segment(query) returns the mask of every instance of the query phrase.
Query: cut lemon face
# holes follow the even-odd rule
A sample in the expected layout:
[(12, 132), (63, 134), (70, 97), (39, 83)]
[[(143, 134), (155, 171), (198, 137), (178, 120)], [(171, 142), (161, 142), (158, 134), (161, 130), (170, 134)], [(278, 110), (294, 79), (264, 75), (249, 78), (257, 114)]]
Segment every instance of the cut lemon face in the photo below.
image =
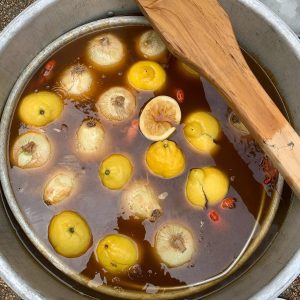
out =
[(92, 236), (91, 231), (89, 226), (86, 222), (78, 213), (71, 211), (64, 211), (53, 217), (49, 225), (48, 230), (48, 235), (49, 241), (56, 252), (63, 256), (70, 258), (78, 257), (84, 254), (92, 244)]
[(33, 93), (28, 95), (24, 98), (21, 101), (18, 112), (20, 117), (21, 121), (28, 125), (39, 127), (44, 126), (52, 122), (58, 118), (61, 114), (64, 106), (63, 101), (59, 96), (52, 92), (44, 91)]
[(129, 70), (127, 76), (129, 84), (137, 90), (154, 91), (158, 90), (163, 87), (166, 81), (166, 74), (164, 70), (158, 63), (151, 61), (139, 61), (132, 66)]
[(108, 188), (114, 190), (121, 189), (128, 182), (131, 177), (133, 172), (133, 168), (132, 164), (128, 158), (123, 155), (119, 154), (113, 154), (104, 160), (101, 165), (99, 169), (99, 177), (103, 185)]
[(192, 146), (200, 152), (207, 153), (212, 153), (217, 150), (218, 146), (215, 141), (219, 136), (221, 131), (220, 126), (217, 120), (210, 114), (206, 112), (196, 112), (191, 114), (187, 117), (185, 121), (184, 134), (185, 138), (190, 142)]
[(175, 126), (179, 124), (181, 120), (181, 111), (177, 101), (170, 97), (166, 96), (158, 96), (149, 101), (144, 108), (140, 116), (139, 123), (140, 129), (143, 134), (146, 138), (150, 140), (155, 141), (163, 140), (167, 138), (176, 130)]
[(96, 255), (99, 263), (109, 272), (115, 274), (121, 273), (127, 271), (130, 267), (134, 265), (138, 262), (139, 256), (137, 244), (130, 238), (124, 235), (118, 234), (113, 234), (105, 237), (99, 241), (96, 251)]
[(149, 169), (155, 174), (164, 178), (172, 178), (180, 175), (184, 171), (185, 165), (185, 158), (182, 152), (175, 142), (167, 140), (163, 141), (160, 141), (153, 144), (149, 147), (146, 153), (146, 162)]
[(229, 185), (229, 181), (227, 176), (223, 172), (216, 168), (212, 167), (205, 167), (207, 168), (196, 169), (192, 169), (189, 174), (186, 184), (186, 194), (187, 198), (190, 203), (204, 209), (207, 203), (209, 205), (214, 205), (221, 201), (226, 195), (228, 191)]

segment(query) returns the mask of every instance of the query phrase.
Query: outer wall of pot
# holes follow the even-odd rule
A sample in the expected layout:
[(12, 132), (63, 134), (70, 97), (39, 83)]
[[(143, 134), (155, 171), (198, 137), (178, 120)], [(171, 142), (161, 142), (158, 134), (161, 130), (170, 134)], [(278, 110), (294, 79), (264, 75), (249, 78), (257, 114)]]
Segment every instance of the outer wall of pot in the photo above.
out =
[[(90, 21), (109, 16), (108, 12), (113, 12), (117, 15), (130, 15), (136, 13), (138, 10), (133, 0), (91, 0), (87, 1), (75, 0), (39, 0), (26, 10), (3, 31), (0, 36), (0, 112), (14, 83), (22, 71), (37, 54), (52, 41), (69, 30)], [(220, 0), (231, 18), (238, 38), (242, 46), (257, 58), (270, 73), (287, 103), (295, 127), (300, 133), (300, 46), (296, 37), (286, 25), (256, 0)], [(294, 198), (287, 217), (284, 221), (279, 233), (263, 257), (245, 274), (236, 281), (208, 298), (215, 299), (274, 299), (294, 278), (300, 271), (300, 236), (298, 230), (300, 223), (300, 201)], [(4, 206), (0, 203), (0, 274), (15, 291), (24, 299), (70, 299), (75, 300), (86, 299), (86, 297), (72, 290), (45, 271), (32, 257), (20, 242), (6, 215)]]

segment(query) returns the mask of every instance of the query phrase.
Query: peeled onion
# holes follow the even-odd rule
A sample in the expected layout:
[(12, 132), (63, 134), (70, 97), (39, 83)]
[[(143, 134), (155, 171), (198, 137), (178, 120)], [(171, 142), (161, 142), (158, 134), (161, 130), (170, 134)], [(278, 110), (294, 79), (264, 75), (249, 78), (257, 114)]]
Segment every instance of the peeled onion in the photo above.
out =
[(71, 170), (59, 170), (48, 180), (44, 188), (43, 197), (44, 202), (48, 205), (51, 205), (56, 204), (61, 202), (70, 196), (74, 190), (77, 184), (77, 177), (75, 172)]
[(37, 168), (42, 166), (48, 162), (51, 156), (51, 145), (46, 135), (42, 134), (42, 133), (30, 131), (18, 136), (12, 147), (12, 160), (14, 165), (24, 169), (31, 168)]
[(140, 51), (144, 58), (151, 59), (155, 59), (160, 57), (167, 52), (167, 49), (165, 45), (157, 33), (152, 29), (143, 33), (139, 39), (138, 44), (138, 50)]
[(130, 118), (134, 114), (136, 107), (136, 101), (134, 95), (128, 90), (122, 87), (112, 87), (102, 94), (99, 98), (96, 104), (97, 109), (107, 120), (112, 121), (118, 122), (126, 120)]
[(83, 122), (77, 131), (76, 136), (76, 149), (79, 154), (86, 155), (95, 155), (100, 154), (104, 147), (105, 139), (105, 132), (103, 127), (101, 123), (94, 119), (84, 120)]
[(177, 267), (186, 263), (191, 260), (196, 250), (195, 243), (193, 235), (189, 229), (181, 225), (176, 223), (170, 222), (160, 227), (156, 234), (155, 239), (155, 243), (154, 247), (161, 260), (165, 264), (170, 267)]
[(155, 194), (151, 186), (146, 182), (140, 181), (134, 183), (125, 190), (123, 196), (123, 208), (132, 215), (137, 218), (144, 219), (148, 219), (151, 221), (155, 221), (159, 217), (160, 217), (162, 213), (162, 209), (159, 203), (159, 199)]
[(123, 44), (117, 36), (108, 33), (104, 33), (96, 37), (89, 42), (87, 48), (87, 57), (91, 64), (96, 68), (102, 70), (108, 69), (116, 67), (122, 63), (125, 59), (125, 49)]
[(92, 96), (94, 92), (95, 86), (95, 80), (94, 76), (92, 72), (88, 67), (83, 64), (76, 64), (71, 66), (64, 70), (59, 79), (59, 87), (58, 91), (62, 92), (65, 96), (73, 98), (77, 100), (85, 100)]

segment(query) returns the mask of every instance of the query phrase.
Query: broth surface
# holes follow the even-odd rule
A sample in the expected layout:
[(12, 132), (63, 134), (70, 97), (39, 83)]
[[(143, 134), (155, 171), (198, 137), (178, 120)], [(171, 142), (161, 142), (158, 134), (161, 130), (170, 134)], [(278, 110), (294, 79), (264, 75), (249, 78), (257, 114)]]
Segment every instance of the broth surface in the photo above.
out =
[[(228, 268), (242, 250), (257, 223), (260, 210), (266, 211), (270, 205), (271, 197), (270, 186), (262, 184), (265, 178), (261, 165), (264, 155), (256, 144), (251, 138), (239, 136), (228, 124), (228, 117), (230, 110), (216, 90), (205, 80), (186, 75), (178, 66), (177, 59), (170, 55), (163, 66), (167, 74), (167, 84), (159, 93), (134, 91), (137, 101), (135, 115), (129, 121), (113, 124), (98, 115), (95, 103), (102, 92), (113, 86), (122, 86), (129, 88), (126, 78), (127, 69), (135, 62), (143, 59), (137, 52), (135, 47), (137, 38), (150, 28), (142, 26), (112, 28), (101, 32), (111, 32), (121, 38), (127, 48), (127, 62), (114, 73), (97, 72), (97, 93), (95, 97), (84, 101), (74, 101), (64, 98), (64, 112), (59, 119), (41, 128), (54, 145), (54, 155), (44, 168), (22, 170), (11, 165), (10, 176), (13, 189), (20, 208), (35, 233), (62, 262), (79, 273), (100, 284), (108, 284), (113, 286), (142, 288), (149, 292), (155, 291), (160, 287), (169, 287), (196, 283), (213, 277)], [(126, 134), (133, 119), (138, 119), (141, 109), (147, 101), (158, 95), (167, 95), (176, 99), (176, 89), (183, 89), (185, 102), (181, 105), (182, 123), (168, 139), (176, 142), (186, 156), (186, 169), (180, 176), (172, 179), (162, 179), (150, 173), (145, 165), (145, 152), (152, 143), (139, 132), (131, 144), (126, 143)], [(99, 182), (98, 169), (101, 161), (112, 153), (122, 153), (128, 156), (134, 164), (134, 172), (131, 182), (142, 179), (148, 180), (158, 196), (166, 191), (168, 195), (161, 203), (164, 214), (155, 222), (135, 220), (120, 209), (122, 191), (110, 191)], [(235, 197), (237, 206), (233, 209), (223, 209), (220, 204), (203, 210), (195, 208), (186, 201), (185, 184), (189, 169), (215, 165), (230, 177), (230, 187), (226, 197)], [(55, 252), (48, 240), (48, 226), (52, 217), (63, 210), (71, 210), (79, 213), (91, 227), (93, 238), (93, 244), (85, 254), (77, 258), (64, 258)], [(186, 225), (192, 229), (196, 239), (197, 253), (189, 263), (180, 267), (170, 268), (161, 263), (153, 248), (155, 232), (163, 224), (171, 220)], [(110, 275), (98, 263), (94, 254), (94, 249), (101, 238), (110, 233), (119, 233), (127, 235), (137, 242), (142, 257), (139, 265), (123, 275)], [(190, 146), (183, 135), (184, 120), (192, 111), (210, 111), (219, 120), (222, 130), (222, 136), (218, 142), (220, 149), (215, 155), (201, 155)], [(110, 143), (100, 159), (93, 161), (86, 161), (75, 154), (74, 137), (83, 120), (91, 117), (100, 120), (110, 137)], [(59, 166), (71, 166), (80, 174), (78, 191), (69, 199), (58, 205), (47, 206), (43, 201), (42, 195), (45, 182)], [(57, 84), (57, 77), (65, 67), (77, 62), (88, 64), (84, 55), (84, 51), (88, 40), (100, 33), (98, 32), (79, 39), (66, 46), (51, 57), (57, 64), (54, 70), (54, 77), (48, 82), (38, 87), (38, 90), (52, 90), (60, 94)], [(10, 147), (19, 134), (29, 131), (29, 127), (20, 121), (16, 110), (12, 123), (10, 133)], [(273, 99), (277, 100), (274, 88), (264, 73), (252, 62), (251, 66)], [(40, 75), (42, 67), (36, 73), (26, 87), (21, 98), (37, 90), (35, 84)], [(208, 214), (212, 211), (217, 212), (220, 219), (216, 222), (212, 221)]]

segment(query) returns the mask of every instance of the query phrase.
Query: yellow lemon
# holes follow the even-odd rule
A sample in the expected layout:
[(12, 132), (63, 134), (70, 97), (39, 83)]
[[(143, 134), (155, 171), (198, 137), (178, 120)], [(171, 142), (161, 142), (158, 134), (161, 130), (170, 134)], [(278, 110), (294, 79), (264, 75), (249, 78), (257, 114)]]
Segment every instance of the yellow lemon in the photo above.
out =
[(210, 153), (217, 149), (218, 145), (214, 141), (219, 137), (220, 133), (220, 126), (217, 120), (210, 114), (206, 112), (196, 112), (191, 114), (187, 117), (185, 121), (184, 134), (185, 137), (198, 151), (206, 153)]
[(151, 91), (155, 91), (161, 88), (165, 84), (166, 80), (166, 74), (164, 70), (158, 63), (151, 61), (139, 61), (132, 66), (129, 70), (127, 75), (128, 81), (135, 89), (142, 90)]
[(21, 120), (25, 124), (39, 127), (44, 126), (53, 121), (57, 119), (61, 114), (63, 110), (64, 105), (62, 100), (59, 96), (54, 93), (46, 91), (40, 91), (42, 92), (33, 93), (28, 95), (22, 99), (20, 104), (18, 113)]
[(64, 211), (53, 217), (49, 225), (48, 230), (48, 235), (49, 241), (56, 252), (63, 256), (71, 258), (80, 256), (86, 252), (92, 243), (92, 235), (89, 226), (86, 222), (78, 213), (71, 211)]
[(170, 178), (175, 177), (179, 175), (184, 171), (185, 165), (185, 158), (180, 148), (176, 144), (175, 142), (167, 140), (163, 140), (165, 141), (160, 141), (153, 144), (149, 147), (146, 153), (146, 162), (150, 170), (155, 174), (165, 178)]
[(132, 175), (133, 167), (129, 159), (123, 155), (119, 154), (113, 154), (104, 160), (101, 165), (99, 169), (99, 176), (101, 180), (103, 185), (110, 189), (117, 190), (115, 189), (120, 189), (128, 182)]
[(197, 206), (204, 208), (207, 202), (210, 205), (214, 205), (221, 201), (226, 195), (228, 191), (229, 185), (229, 181), (227, 176), (223, 172), (216, 168), (212, 167), (206, 167), (201, 169), (192, 169), (189, 174), (187, 179), (186, 186), (186, 194), (188, 201)]
[(138, 248), (135, 242), (130, 238), (126, 236), (118, 234), (113, 234), (105, 237), (99, 241), (96, 251), (97, 258), (99, 263), (108, 271), (112, 273), (121, 273), (128, 270), (131, 266), (135, 265), (138, 261)]
[(179, 66), (186, 74), (196, 78), (200, 78), (199, 72), (198, 72), (194, 69), (188, 65), (184, 63), (179, 61)]

